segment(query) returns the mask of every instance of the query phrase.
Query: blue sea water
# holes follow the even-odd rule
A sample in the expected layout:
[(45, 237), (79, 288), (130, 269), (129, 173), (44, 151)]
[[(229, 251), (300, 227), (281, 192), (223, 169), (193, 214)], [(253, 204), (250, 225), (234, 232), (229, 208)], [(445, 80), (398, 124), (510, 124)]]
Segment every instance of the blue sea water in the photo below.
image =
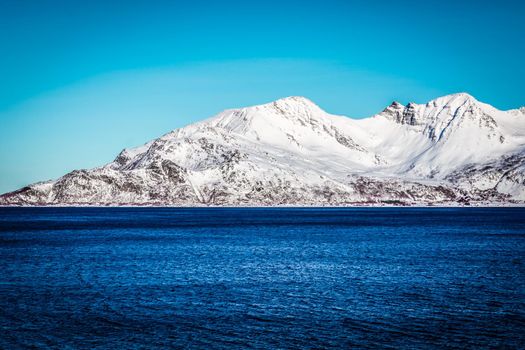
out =
[(0, 348), (193, 348), (211, 349), (410, 348), (525, 348), (525, 208), (370, 208), (330, 209), (134, 208), (0, 208)]

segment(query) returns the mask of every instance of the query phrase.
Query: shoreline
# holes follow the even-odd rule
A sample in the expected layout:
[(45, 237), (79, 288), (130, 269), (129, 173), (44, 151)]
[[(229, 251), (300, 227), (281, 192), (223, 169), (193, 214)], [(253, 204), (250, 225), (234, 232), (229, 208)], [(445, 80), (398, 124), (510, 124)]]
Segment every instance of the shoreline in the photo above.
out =
[(453, 204), (431, 204), (409, 204), (395, 205), (389, 204), (369, 205), (365, 204), (347, 205), (296, 205), (292, 204), (288, 205), (187, 205), (137, 204), (124, 204), (120, 205), (116, 204), (64, 204), (42, 205), (25, 205), (27, 204), (0, 205), (0, 208), (150, 208), (197, 209), (201, 208), (226, 209), (317, 209), (374, 208), (525, 208), (525, 203), (470, 203), (469, 205)]

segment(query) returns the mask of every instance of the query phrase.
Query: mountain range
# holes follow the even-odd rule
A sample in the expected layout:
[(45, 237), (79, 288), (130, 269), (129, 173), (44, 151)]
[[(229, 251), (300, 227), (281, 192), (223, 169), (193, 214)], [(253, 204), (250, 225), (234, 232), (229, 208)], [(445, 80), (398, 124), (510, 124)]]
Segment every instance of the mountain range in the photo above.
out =
[(465, 92), (438, 98), (424, 104), (394, 102), (379, 113), (369, 118), (357, 119), (329, 114), (305, 97), (288, 97), (269, 103), (245, 108), (226, 110), (211, 118), (170, 132), (139, 147), (123, 150), (111, 163), (92, 169), (75, 170), (55, 180), (40, 182), (0, 196), (0, 205), (90, 205), (257, 206), (292, 205), (303, 206), (390, 205), (520, 205), (525, 203), (525, 108), (503, 111), (481, 102)]

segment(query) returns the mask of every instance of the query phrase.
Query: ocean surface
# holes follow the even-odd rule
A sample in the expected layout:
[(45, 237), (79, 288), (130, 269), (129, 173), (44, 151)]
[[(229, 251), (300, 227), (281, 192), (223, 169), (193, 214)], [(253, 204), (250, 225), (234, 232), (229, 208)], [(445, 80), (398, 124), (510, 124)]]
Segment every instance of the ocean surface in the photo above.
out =
[(379, 208), (323, 209), (97, 208), (0, 208), (0, 349), (32, 348), (196, 348), (207, 349), (420, 348), (525, 348), (525, 208)]

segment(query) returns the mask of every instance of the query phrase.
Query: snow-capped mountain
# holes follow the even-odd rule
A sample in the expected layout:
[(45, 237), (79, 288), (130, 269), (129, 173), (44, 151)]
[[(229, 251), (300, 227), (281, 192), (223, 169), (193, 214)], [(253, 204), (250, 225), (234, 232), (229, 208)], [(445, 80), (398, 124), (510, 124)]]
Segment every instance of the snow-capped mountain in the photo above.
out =
[(267, 104), (225, 111), (210, 119), (175, 130), (142, 146), (124, 150), (110, 163), (95, 169), (73, 171), (56, 180), (38, 183), (0, 196), (0, 204), (44, 205), (48, 204), (143, 205), (332, 205), (418, 204), (488, 204), (525, 202), (525, 108), (507, 111), (501, 111), (464, 93), (440, 97), (425, 104), (402, 104), (394, 102), (380, 113), (369, 118), (357, 120), (326, 113), (311, 101), (302, 97), (288, 97)]

